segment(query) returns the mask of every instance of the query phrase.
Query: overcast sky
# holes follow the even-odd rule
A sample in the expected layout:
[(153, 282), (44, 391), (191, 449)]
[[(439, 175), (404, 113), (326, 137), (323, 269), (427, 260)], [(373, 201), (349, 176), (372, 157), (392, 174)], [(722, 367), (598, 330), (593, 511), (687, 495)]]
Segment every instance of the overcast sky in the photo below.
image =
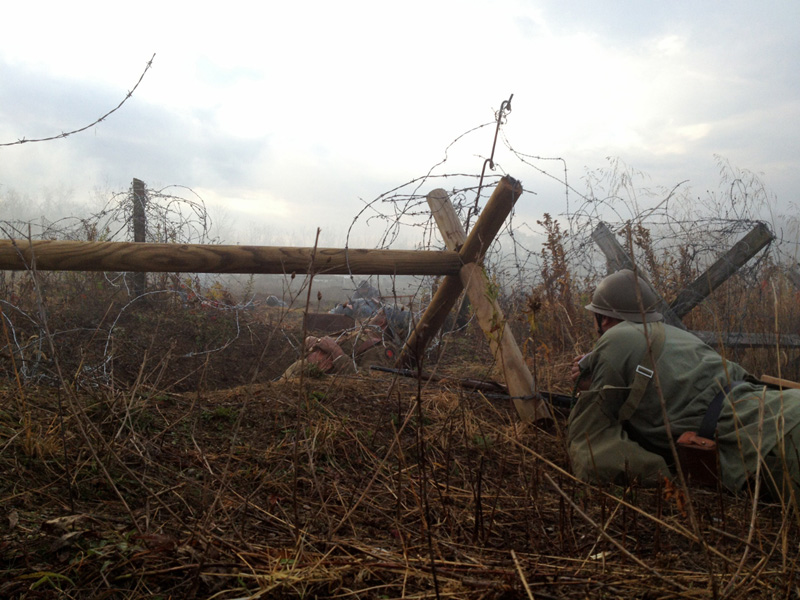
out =
[[(795, 202), (800, 176), (800, 2), (576, 1), (569, 0), (420, 2), (230, 2), (210, 4), (142, 1), (125, 4), (102, 2), (16, 2), (3, 6), (4, 33), (0, 38), (0, 143), (51, 136), (87, 125), (119, 103), (156, 55), (139, 88), (121, 109), (93, 129), (60, 140), (0, 147), (0, 198), (10, 190), (32, 198), (55, 193), (74, 199), (90, 196), (93, 189), (125, 190), (135, 176), (155, 189), (174, 184), (193, 188), (224, 221), (242, 224), (241, 232), (224, 241), (248, 243), (258, 230), (308, 233), (322, 227), (323, 241), (337, 242), (366, 201), (424, 174), (443, 159), (448, 145), (465, 131), (492, 121), (503, 100), (514, 94), (504, 132), (513, 148), (529, 155), (564, 158), (572, 185), (581, 191), (581, 175), (615, 157), (651, 176), (654, 185), (672, 186), (686, 179), (697, 193), (718, 187), (717, 154), (737, 167), (759, 173), (780, 202)], [(497, 170), (521, 179), (526, 189), (517, 210), (533, 220), (546, 210), (557, 215), (566, 210), (563, 186), (514, 158), (504, 144), (497, 143)], [(492, 148), (493, 125), (461, 138), (437, 173), (478, 173)], [(363, 230), (355, 245), (377, 244), (380, 232)], [(542, 161), (537, 165), (562, 178), (563, 166)]]

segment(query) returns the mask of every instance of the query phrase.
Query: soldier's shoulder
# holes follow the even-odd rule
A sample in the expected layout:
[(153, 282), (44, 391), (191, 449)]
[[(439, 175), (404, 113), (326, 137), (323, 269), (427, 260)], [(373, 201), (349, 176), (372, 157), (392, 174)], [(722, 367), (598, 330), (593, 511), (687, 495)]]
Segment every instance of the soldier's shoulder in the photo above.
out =
[(602, 337), (607, 340), (615, 342), (622, 341), (630, 341), (640, 339), (644, 339), (644, 331), (641, 324), (636, 324), (629, 321), (623, 321), (607, 330)]

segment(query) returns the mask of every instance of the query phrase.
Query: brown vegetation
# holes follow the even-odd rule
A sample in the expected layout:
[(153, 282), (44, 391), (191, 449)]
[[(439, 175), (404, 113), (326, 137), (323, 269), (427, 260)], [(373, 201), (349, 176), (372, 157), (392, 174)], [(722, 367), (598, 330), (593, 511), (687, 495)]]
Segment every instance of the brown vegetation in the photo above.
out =
[[(330, 598), (361, 598), (796, 597), (797, 510), (715, 490), (683, 490), (667, 480), (660, 489), (590, 487), (572, 479), (564, 446), (564, 416), (548, 431), (521, 425), (509, 400), (375, 373), (283, 383), (272, 382), (295, 357), (302, 334), (302, 310), (238, 305), (218, 287), (205, 295), (156, 293), (134, 301), (100, 275), (41, 274), (5, 278), (2, 364), (6, 378), (0, 396), (0, 504), (2, 508), (0, 596), (18, 598)], [(542, 389), (569, 393), (568, 366), (573, 355), (592, 346), (591, 323), (583, 311), (593, 283), (571, 275), (563, 251), (564, 233), (550, 219), (541, 284), (507, 298), (511, 324)], [(797, 331), (796, 293), (767, 260), (755, 270), (732, 280), (686, 320), (692, 328), (712, 330)], [(425, 367), (459, 377), (497, 378), (482, 334), (473, 326), (443, 338)], [(796, 355), (789, 350), (728, 351), (753, 371), (796, 377)], [(687, 278), (672, 259), (651, 251), (646, 262), (666, 297)], [(649, 239), (640, 230), (634, 242), (646, 250)]]

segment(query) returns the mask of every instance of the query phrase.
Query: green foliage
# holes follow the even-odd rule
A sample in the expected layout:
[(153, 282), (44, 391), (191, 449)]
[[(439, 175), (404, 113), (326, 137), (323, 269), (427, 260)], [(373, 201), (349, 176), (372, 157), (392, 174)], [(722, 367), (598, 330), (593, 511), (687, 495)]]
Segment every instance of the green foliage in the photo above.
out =
[(495, 444), (494, 437), (476, 434), (472, 438), (472, 442), (474, 446), (481, 450), (485, 451), (491, 449)]
[(201, 419), (208, 422), (219, 422), (231, 424), (235, 422), (238, 417), (238, 410), (232, 407), (224, 406), (218, 406), (210, 410), (203, 410), (200, 415)]
[(41, 587), (47, 587), (64, 592), (64, 583), (69, 584), (69, 587), (74, 587), (74, 582), (68, 577), (62, 574), (53, 572), (37, 572), (29, 574), (21, 575), (20, 579), (35, 579), (37, 580), (30, 585), (30, 590), (36, 590)]

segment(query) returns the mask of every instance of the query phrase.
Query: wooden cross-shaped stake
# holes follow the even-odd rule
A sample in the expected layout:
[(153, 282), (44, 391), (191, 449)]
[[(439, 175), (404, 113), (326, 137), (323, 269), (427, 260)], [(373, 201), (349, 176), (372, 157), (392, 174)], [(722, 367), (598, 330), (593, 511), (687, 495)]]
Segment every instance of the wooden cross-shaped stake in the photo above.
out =
[(526, 422), (537, 422), (553, 419), (547, 406), (536, 394), (533, 378), (506, 322), (489, 280), (481, 264), (483, 256), (522, 192), (521, 183), (506, 176), (499, 183), (468, 237), (445, 190), (435, 189), (426, 198), (448, 249), (458, 251), (463, 264), (458, 275), (446, 276), (407, 342), (397, 364), (408, 365), (416, 363), (428, 343), (437, 332), (457, 300), (462, 290), (466, 291), (480, 327), (488, 338), (493, 356), (501, 366), (509, 393), (522, 420)]

